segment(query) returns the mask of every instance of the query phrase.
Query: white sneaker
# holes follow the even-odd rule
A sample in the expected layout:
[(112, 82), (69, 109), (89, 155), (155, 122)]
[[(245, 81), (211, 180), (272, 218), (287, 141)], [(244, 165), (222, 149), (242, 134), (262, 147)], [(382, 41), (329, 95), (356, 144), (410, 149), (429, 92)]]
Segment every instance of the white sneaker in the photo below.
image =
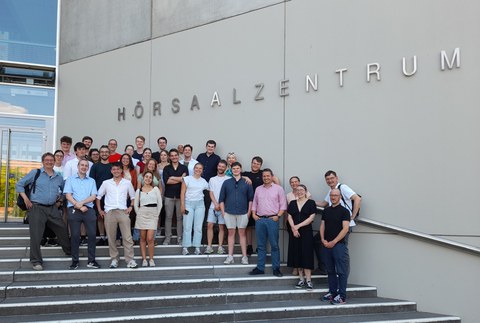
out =
[(230, 255), (229, 254), (224, 262), (224, 264), (229, 265), (229, 264), (233, 264), (234, 263), (234, 259), (233, 256)]
[(196, 247), (195, 250), (194, 254), (195, 252), (195, 255), (201, 255), (201, 253), (200, 248)]
[(225, 249), (221, 246), (219, 246), (217, 252), (219, 254), (225, 254)]
[(114, 259), (115, 260), (112, 260), (110, 265), (109, 268), (117, 268), (118, 266), (118, 261)]
[(142, 262), (142, 267), (147, 267), (148, 265), (148, 263), (146, 259), (145, 258)]
[(163, 245), (169, 245), (170, 243), (170, 238), (167, 237), (167, 239), (166, 237), (163, 243)]
[(177, 243), (178, 245), (182, 245), (182, 239), (183, 241), (182, 236), (179, 236), (177, 239)]
[(244, 265), (248, 265), (249, 263), (248, 258), (247, 256), (243, 256), (241, 260), (241, 264)]
[(189, 253), (188, 249), (184, 247), (182, 250), (182, 255), (189, 255)]
[(37, 264), (33, 265), (33, 270), (40, 271), (44, 270), (43, 269), (43, 266), (40, 264)]
[(206, 254), (212, 254), (214, 251), (212, 247), (211, 246), (207, 246), (204, 252)]
[(135, 262), (136, 261), (132, 259), (129, 263), (128, 261), (127, 268), (131, 268), (133, 269), (138, 268), (138, 264)]
[(150, 259), (149, 262), (149, 266), (151, 267), (155, 267), (156, 265), (153, 259)]

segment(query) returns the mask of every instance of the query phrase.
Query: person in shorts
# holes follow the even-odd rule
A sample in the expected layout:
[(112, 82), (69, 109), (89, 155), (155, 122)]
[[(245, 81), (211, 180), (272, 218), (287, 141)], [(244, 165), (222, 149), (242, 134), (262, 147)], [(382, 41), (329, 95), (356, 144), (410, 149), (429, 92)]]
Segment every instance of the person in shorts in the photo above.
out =
[(241, 174), (242, 168), (241, 164), (238, 162), (232, 163), (232, 173), (233, 177), (225, 181), (222, 186), (219, 197), (220, 207), (228, 232), (228, 255), (223, 264), (234, 264), (233, 252), (235, 240), (235, 232), (238, 227), (239, 238), (242, 254), (242, 258), (241, 263), (247, 266), (248, 262), (246, 235), (245, 230), (247, 226), (251, 211), (252, 203), (254, 194), (252, 186), (248, 184)]

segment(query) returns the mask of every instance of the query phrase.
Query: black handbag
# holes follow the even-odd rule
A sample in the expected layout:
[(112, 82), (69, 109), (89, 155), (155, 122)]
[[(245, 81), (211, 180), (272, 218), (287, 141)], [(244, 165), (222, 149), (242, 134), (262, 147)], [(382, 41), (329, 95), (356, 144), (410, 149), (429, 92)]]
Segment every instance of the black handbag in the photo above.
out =
[[(35, 193), (36, 183), (41, 171), (40, 169), (37, 169), (37, 171), (33, 181), (33, 183), (25, 185), (24, 189), (26, 194), (29, 199), (30, 197), (31, 192)], [(27, 207), (23, 198), (20, 194), (18, 194), (17, 199), (17, 206), (22, 210), (26, 211), (27, 209)]]

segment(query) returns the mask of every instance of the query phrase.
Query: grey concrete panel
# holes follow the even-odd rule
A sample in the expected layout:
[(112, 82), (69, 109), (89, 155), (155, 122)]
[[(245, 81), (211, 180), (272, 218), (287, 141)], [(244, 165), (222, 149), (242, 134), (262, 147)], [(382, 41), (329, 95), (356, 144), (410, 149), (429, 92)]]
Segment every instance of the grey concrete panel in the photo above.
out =
[[(351, 264), (349, 283), (373, 284), (378, 288), (378, 297), (405, 298), (417, 302), (419, 311), (426, 311), (461, 316), (462, 322), (473, 323), (478, 321), (478, 311), (475, 299), (477, 293), (476, 286), (480, 286), (480, 278), (478, 274), (480, 260), (478, 256), (403, 237), (393, 234), (358, 234), (354, 233), (350, 236), (349, 245)], [(451, 297), (445, 295), (458, 294), (465, 301), (452, 301)]]
[[(474, 229), (480, 226), (476, 201), (480, 190), (474, 178), (480, 178), (480, 146), (474, 143), (474, 138), (480, 138), (480, 129), (477, 125), (480, 115), (476, 102), (480, 102), (480, 92), (476, 90), (480, 68), (477, 59), (480, 49), (479, 43), (471, 40), (477, 38), (480, 25), (476, 12), (480, 11), (480, 3), (472, 1), (461, 1), (453, 7), (450, 1), (391, 1), (387, 2), (377, 1), (292, 1), (287, 3), (286, 74), (291, 80), (291, 95), (286, 99), (285, 134), (286, 178), (298, 174), (315, 197), (324, 199), (328, 189), (322, 175), (329, 169), (337, 170), (341, 181), (348, 184), (363, 196), (362, 214), (367, 217), (422, 232), (457, 236), (466, 235), (478, 236)], [(445, 50), (450, 58), (456, 47), (461, 48), (461, 67), (443, 71), (440, 68), (440, 52)], [(376, 62), (381, 66), (381, 81), (366, 82), (366, 65)], [(410, 71), (413, 54), (417, 56), (417, 73), (409, 78), (402, 73), (402, 58), (406, 57)], [(306, 74), (313, 78), (318, 73), (318, 91), (306, 92), (305, 85)], [(339, 75), (335, 70), (345, 68), (343, 88), (339, 84)], [(303, 167), (306, 155), (312, 163), (312, 167)], [(461, 187), (461, 194), (454, 194), (454, 187)], [(304, 142), (299, 145), (300, 135)]]
[(152, 37), (154, 38), (189, 29), (248, 12), (284, 2), (279, 0), (251, 0), (247, 1), (231, 0), (204, 0), (200, 1), (196, 0), (170, 1), (172, 0), (158, 0), (153, 1), (152, 14)]
[[(118, 142), (118, 151), (123, 153), (126, 143), (134, 144), (134, 140), (137, 135), (148, 133), (148, 113), (141, 119), (132, 116), (138, 100), (147, 106), (150, 99), (150, 90), (148, 85), (150, 81), (150, 42), (146, 42), (59, 66), (59, 70), (57, 130), (58, 136), (68, 135), (73, 137), (74, 142), (80, 140), (85, 134), (94, 138), (94, 148), (107, 143), (110, 138), (116, 138)], [(118, 109), (122, 109), (126, 108), (130, 122), (127, 129), (118, 120)]]
[(60, 64), (62, 64), (108, 51), (143, 41), (151, 38), (151, 0), (104, 0), (100, 1), (92, 0), (75, 1), (67, 0), (61, 2), (60, 41), (59, 49), (60, 57)]
[[(152, 118), (150, 140), (154, 141), (159, 135), (171, 136), (171, 147), (181, 143), (192, 143), (195, 156), (204, 151), (205, 143), (209, 138), (217, 140), (217, 153), (225, 159), (227, 152), (235, 152), (245, 170), (249, 170), (251, 158), (256, 155), (264, 156), (266, 166), (281, 174), (283, 166), (283, 137), (282, 133), (283, 107), (282, 99), (278, 95), (278, 80), (283, 77), (283, 28), (284, 6), (272, 6), (272, 7), (227, 19), (182, 33), (154, 39), (152, 43), (152, 99), (162, 102), (162, 115)], [(261, 94), (265, 100), (255, 101), (257, 83), (264, 83), (265, 87)], [(173, 114), (171, 101), (176, 97), (180, 100), (180, 111)], [(211, 107), (211, 101), (216, 91), (222, 105)], [(191, 108), (194, 94), (198, 99), (200, 109)], [(233, 88), (237, 89), (237, 99), (242, 103), (234, 105)], [(257, 27), (265, 21), (270, 21), (260, 31)]]

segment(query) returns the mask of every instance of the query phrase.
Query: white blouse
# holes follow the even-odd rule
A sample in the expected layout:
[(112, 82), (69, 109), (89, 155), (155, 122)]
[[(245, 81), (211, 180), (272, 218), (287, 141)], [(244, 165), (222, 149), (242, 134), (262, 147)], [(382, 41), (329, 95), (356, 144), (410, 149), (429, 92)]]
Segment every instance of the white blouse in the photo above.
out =
[(152, 204), (157, 204), (157, 213), (159, 214), (162, 207), (162, 199), (160, 191), (158, 187), (154, 187), (150, 192), (141, 192), (141, 189), (137, 189), (137, 190), (135, 194), (134, 207), (136, 213), (138, 213), (145, 205)]

